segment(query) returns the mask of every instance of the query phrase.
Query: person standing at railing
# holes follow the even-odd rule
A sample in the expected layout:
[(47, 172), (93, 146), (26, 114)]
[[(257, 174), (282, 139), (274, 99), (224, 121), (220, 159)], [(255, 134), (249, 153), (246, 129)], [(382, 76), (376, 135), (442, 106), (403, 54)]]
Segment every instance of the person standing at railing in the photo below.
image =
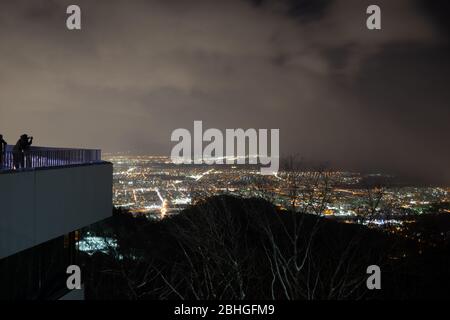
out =
[(29, 137), (27, 136), (29, 135), (25, 134), (21, 136), (21, 139), (23, 139), (22, 143), (22, 147), (23, 153), (25, 159), (25, 163), (27, 168), (31, 168), (32, 166), (31, 147), (31, 146), (33, 142), (33, 137)]
[(6, 150), (7, 142), (3, 139), (3, 135), (1, 133), (0, 136), (0, 170), (2, 170), (4, 165), (4, 156), (6, 152)]
[(33, 137), (29, 138), (27, 134), (23, 134), (20, 138), (15, 145), (13, 149), (13, 160), (15, 169), (18, 169), (25, 168), (25, 159), (26, 157), (26, 161), (27, 167), (31, 167), (30, 147), (32, 143), (33, 139)]
[(14, 146), (13, 149), (13, 159), (14, 169), (16, 169), (16, 170), (24, 167), (24, 161), (22, 145), (22, 137), (21, 137)]

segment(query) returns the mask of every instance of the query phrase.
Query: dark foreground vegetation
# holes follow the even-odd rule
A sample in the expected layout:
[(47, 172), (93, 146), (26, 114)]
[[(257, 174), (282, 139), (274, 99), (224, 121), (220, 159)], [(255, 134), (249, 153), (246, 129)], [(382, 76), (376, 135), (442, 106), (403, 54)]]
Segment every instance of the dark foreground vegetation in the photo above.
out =
[[(341, 223), (313, 215), (281, 211), (264, 200), (221, 196), (211, 198), (184, 211), (180, 214), (160, 221), (150, 221), (145, 218), (135, 217), (124, 211), (116, 210), (113, 217), (88, 231), (102, 237), (117, 239), (117, 246), (112, 246), (106, 251), (83, 256), (86, 299), (373, 299), (450, 298), (450, 247), (447, 241), (423, 251), (417, 242), (358, 225)], [(382, 273), (382, 290), (368, 290), (366, 286), (366, 268), (374, 264), (380, 266)], [(439, 218), (438, 228), (448, 231), (450, 227), (449, 216)]]

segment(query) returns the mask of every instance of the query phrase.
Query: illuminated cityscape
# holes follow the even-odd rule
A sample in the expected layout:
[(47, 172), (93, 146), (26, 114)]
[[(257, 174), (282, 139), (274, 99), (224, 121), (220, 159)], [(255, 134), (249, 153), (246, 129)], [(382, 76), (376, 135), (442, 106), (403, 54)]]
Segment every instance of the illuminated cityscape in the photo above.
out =
[[(294, 199), (292, 195), (292, 188), (287, 171), (281, 171), (275, 176), (261, 176), (257, 167), (246, 165), (217, 165), (213, 166), (203, 165), (174, 165), (169, 157), (157, 156), (109, 155), (107, 159), (114, 164), (114, 187), (113, 200), (116, 207), (127, 209), (135, 215), (144, 215), (150, 218), (160, 218), (173, 214), (202, 199), (221, 194), (229, 194), (244, 197), (261, 197), (269, 200), (282, 209), (292, 209), (294, 204), (298, 209), (305, 209), (301, 204), (305, 202), (303, 190), (311, 187), (312, 179), (299, 179), (298, 196)], [(324, 204), (318, 208), (307, 207), (306, 211), (349, 222), (368, 224), (375, 226), (389, 225), (398, 227), (419, 215), (430, 213), (450, 213), (450, 188), (433, 186), (411, 186), (395, 182), (395, 177), (378, 174), (365, 174), (337, 171), (326, 173), (331, 188)], [(377, 188), (368, 187), (370, 181), (379, 179), (386, 182), (375, 208), (371, 208), (370, 199), (377, 198)], [(324, 186), (319, 183), (314, 187), (315, 198), (320, 197)], [(302, 173), (297, 173), (301, 178)]]

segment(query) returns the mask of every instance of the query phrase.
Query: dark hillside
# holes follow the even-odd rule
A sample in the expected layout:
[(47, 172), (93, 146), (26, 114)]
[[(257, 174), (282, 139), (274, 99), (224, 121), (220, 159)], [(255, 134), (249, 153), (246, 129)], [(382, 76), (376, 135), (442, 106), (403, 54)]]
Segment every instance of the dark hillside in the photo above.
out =
[[(97, 232), (117, 239), (117, 248), (111, 248), (110, 254), (98, 253), (85, 259), (88, 278), (86, 284), (87, 298), (176, 299), (357, 299), (423, 297), (425, 293), (434, 295), (445, 294), (445, 288), (427, 280), (428, 265), (433, 265), (436, 259), (443, 263), (434, 278), (448, 274), (448, 259), (441, 254), (444, 247), (431, 254), (418, 255), (416, 245), (412, 242), (358, 225), (341, 223), (312, 215), (280, 211), (266, 201), (258, 199), (245, 199), (227, 196), (220, 196), (211, 198), (176, 215), (155, 223), (144, 218), (133, 218), (129, 213), (118, 211), (111, 220), (100, 226)], [(371, 291), (366, 289), (367, 267), (373, 264), (380, 265), (382, 272), (382, 291)]]

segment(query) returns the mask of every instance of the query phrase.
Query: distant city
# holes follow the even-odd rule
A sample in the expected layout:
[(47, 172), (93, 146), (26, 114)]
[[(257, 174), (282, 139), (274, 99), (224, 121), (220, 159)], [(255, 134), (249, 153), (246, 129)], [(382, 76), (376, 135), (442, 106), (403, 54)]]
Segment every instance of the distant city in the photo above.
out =
[[(214, 195), (227, 194), (245, 197), (259, 197), (268, 199), (280, 208), (288, 210), (294, 207), (302, 208), (302, 190), (310, 188), (313, 178), (298, 179), (303, 185), (297, 186), (300, 195), (293, 202), (292, 185), (289, 181), (289, 176), (292, 172), (281, 171), (275, 176), (262, 176), (257, 166), (241, 165), (174, 165), (169, 157), (156, 156), (108, 155), (104, 159), (114, 164), (114, 195), (113, 200), (116, 207), (127, 209), (135, 215), (144, 215), (150, 218), (158, 219), (174, 214), (199, 201)], [(389, 226), (399, 231), (405, 223), (418, 216), (430, 213), (450, 213), (450, 186), (425, 186), (409, 185), (399, 182), (395, 177), (377, 173), (367, 174), (352, 172), (333, 171), (327, 173), (329, 194), (319, 212), (311, 212), (350, 223), (370, 224), (372, 226)], [(382, 194), (377, 191), (381, 184), (383, 188)], [(317, 184), (314, 188), (321, 189), (325, 188)], [(309, 177), (318, 176), (310, 171)], [(304, 174), (308, 178), (308, 173), (303, 172), (298, 175)], [(307, 207), (306, 212), (315, 208)]]

